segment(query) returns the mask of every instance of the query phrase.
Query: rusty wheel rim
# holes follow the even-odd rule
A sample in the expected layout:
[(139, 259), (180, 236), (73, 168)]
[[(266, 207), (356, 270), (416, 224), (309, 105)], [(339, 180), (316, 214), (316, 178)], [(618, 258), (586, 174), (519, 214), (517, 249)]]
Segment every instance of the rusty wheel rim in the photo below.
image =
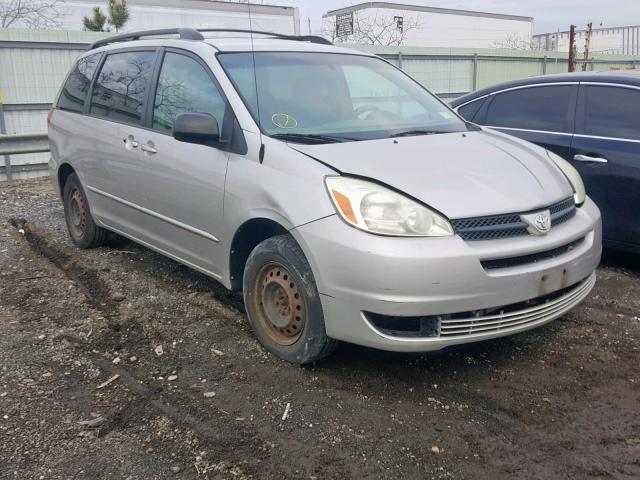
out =
[(73, 189), (69, 198), (69, 214), (68, 216), (70, 229), (75, 238), (81, 238), (84, 232), (86, 223), (86, 211), (83, 198), (79, 190)]
[(262, 328), (272, 340), (280, 345), (292, 345), (301, 337), (306, 320), (306, 312), (304, 302), (296, 281), (292, 277), (288, 269), (279, 263), (271, 262), (262, 267), (257, 276), (254, 298), (257, 304), (258, 320)]

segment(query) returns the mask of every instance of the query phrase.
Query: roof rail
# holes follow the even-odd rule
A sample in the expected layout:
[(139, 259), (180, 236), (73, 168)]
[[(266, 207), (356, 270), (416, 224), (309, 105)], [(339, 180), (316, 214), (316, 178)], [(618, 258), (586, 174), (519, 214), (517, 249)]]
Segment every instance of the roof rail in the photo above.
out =
[(162, 29), (133, 32), (111, 36), (95, 42), (89, 46), (89, 50), (113, 43), (135, 40), (138, 40), (144, 37), (149, 37), (167, 35), (179, 35), (179, 39), (194, 40), (205, 40), (201, 32), (241, 33), (261, 35), (264, 35), (279, 39), (299, 41), (304, 41), (318, 44), (333, 45), (330, 41), (320, 36), (308, 35), (292, 35), (263, 31), (244, 29), (232, 29), (214, 28), (204, 29), (182, 28), (174, 28), (170, 29)]
[(89, 50), (113, 43), (133, 40), (137, 40), (143, 37), (159, 36), (164, 35), (179, 35), (179, 39), (194, 40), (204, 40), (204, 36), (196, 30), (191, 28), (174, 28), (170, 29), (162, 29), (133, 32), (111, 36), (95, 42), (89, 46)]
[(281, 39), (299, 41), (305, 41), (318, 44), (333, 45), (330, 41), (320, 36), (308, 35), (296, 35), (282, 34), (273, 32), (245, 29), (210, 28), (200, 29), (200, 28), (196, 31), (207, 33), (211, 32), (232, 33), (245, 33), (250, 34), (265, 35), (276, 38)]

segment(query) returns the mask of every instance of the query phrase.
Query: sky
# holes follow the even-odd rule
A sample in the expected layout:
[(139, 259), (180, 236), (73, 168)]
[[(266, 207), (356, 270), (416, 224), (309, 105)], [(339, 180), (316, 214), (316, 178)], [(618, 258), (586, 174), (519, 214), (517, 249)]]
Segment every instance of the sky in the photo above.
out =
[[(509, 0), (405, 0), (393, 2), (399, 3), (490, 12), (534, 17), (534, 33), (543, 33), (560, 30), (565, 32), (572, 23), (583, 29), (590, 20), (595, 28), (601, 26), (615, 26), (640, 25), (640, 0), (537, 0), (531, 1)], [(262, 3), (295, 6), (300, 8), (302, 29), (306, 34), (307, 18), (312, 18), (312, 27), (320, 22), (321, 16), (326, 11), (364, 2), (357, 0), (266, 0)]]

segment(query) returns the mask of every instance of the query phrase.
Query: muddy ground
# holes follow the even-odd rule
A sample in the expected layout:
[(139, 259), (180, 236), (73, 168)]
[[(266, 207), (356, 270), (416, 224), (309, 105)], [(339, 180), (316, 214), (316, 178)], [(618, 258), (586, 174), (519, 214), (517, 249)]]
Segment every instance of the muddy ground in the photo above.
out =
[(533, 332), (440, 354), (391, 354), (343, 344), (330, 359), (306, 368), (288, 365), (270, 356), (256, 343), (245, 321), (241, 298), (228, 292), (211, 280), (153, 252), (121, 239), (108, 247), (83, 252), (72, 247), (66, 235), (61, 206), (46, 180), (0, 184), (0, 479), (246, 479), (471, 479), (640, 478), (640, 258), (628, 255), (606, 253), (595, 290), (581, 306), (567, 316)]

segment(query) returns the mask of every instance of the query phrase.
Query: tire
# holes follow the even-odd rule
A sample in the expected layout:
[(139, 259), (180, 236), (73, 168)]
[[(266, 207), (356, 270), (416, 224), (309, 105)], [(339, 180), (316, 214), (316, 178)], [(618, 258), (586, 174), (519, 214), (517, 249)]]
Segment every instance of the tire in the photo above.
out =
[(69, 234), (73, 243), (80, 248), (84, 249), (93, 248), (103, 245), (107, 242), (110, 236), (110, 232), (96, 225), (92, 217), (86, 195), (76, 174), (72, 173), (68, 177), (63, 188), (63, 199), (65, 218)]
[(268, 351), (285, 361), (296, 364), (305, 364), (319, 360), (332, 353), (338, 342), (327, 336), (321, 302), (310, 266), (301, 249), (290, 235), (280, 235), (266, 240), (256, 246), (248, 258), (243, 275), (243, 291), (245, 306), (251, 326), (257, 338)]

